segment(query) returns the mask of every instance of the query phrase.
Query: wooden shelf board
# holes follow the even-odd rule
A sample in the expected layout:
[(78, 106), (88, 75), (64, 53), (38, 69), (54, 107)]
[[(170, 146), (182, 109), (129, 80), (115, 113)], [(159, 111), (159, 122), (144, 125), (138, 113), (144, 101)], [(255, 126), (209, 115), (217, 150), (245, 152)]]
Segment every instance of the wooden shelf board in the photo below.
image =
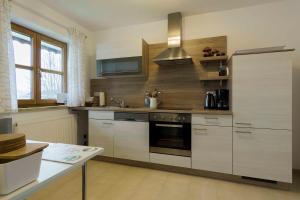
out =
[(200, 62), (210, 62), (223, 61), (227, 61), (228, 60), (228, 56), (213, 56), (211, 57), (204, 57), (200, 59)]
[(228, 80), (231, 78), (228, 76), (214, 76), (216, 77), (210, 76), (212, 77), (200, 77), (200, 81), (217, 81), (224, 80)]

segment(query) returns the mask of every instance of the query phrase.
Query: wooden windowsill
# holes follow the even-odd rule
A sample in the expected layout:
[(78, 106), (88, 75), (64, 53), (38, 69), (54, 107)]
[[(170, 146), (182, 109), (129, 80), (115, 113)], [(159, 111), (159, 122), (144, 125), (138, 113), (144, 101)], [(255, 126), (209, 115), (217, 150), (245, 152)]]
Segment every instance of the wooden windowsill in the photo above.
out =
[(53, 110), (57, 110), (69, 108), (65, 105), (54, 105), (52, 106), (44, 106), (28, 107), (22, 107), (18, 109), (18, 112), (33, 112), (40, 111)]

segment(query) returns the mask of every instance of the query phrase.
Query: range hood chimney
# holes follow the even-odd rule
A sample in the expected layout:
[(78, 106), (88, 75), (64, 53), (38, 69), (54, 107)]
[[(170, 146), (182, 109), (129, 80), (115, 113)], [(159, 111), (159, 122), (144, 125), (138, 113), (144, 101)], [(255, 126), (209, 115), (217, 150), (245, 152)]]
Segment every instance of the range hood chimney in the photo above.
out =
[(182, 39), (182, 16), (180, 12), (175, 12), (177, 13), (172, 13), (168, 15), (168, 48), (152, 60), (157, 64), (160, 65), (173, 65), (188, 64), (192, 64), (193, 62), (191, 56), (187, 54), (185, 50), (181, 47)]

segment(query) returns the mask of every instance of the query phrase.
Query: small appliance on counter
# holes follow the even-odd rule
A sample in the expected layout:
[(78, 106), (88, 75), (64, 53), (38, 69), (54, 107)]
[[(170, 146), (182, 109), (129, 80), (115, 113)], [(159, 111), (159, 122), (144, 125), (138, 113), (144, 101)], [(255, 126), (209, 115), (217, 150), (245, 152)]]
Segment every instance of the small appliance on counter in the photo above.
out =
[(207, 91), (205, 97), (205, 101), (204, 108), (207, 109), (227, 110), (229, 110), (229, 90), (227, 89), (218, 89), (214, 91)]
[(205, 101), (204, 108), (207, 109), (215, 109), (216, 107), (216, 101), (215, 97), (216, 95), (215, 91), (207, 91), (205, 97)]
[(103, 107), (104, 106), (106, 105), (105, 100), (105, 92), (99, 92), (99, 106)]
[(102, 107), (106, 106), (106, 97), (105, 92), (94, 92), (94, 94), (92, 106), (95, 107), (99, 106)]
[(229, 90), (227, 89), (219, 89), (215, 91), (216, 107), (216, 109), (221, 110), (229, 110)]

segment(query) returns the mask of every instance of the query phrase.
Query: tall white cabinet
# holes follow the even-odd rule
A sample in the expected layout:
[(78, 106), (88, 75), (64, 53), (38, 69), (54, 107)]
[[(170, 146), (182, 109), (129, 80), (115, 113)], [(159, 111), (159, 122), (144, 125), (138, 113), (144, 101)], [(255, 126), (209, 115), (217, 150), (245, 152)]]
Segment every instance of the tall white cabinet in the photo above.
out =
[(252, 177), (290, 183), (292, 182), (292, 61), (290, 56), (290, 52), (277, 52), (273, 53), (268, 53), (241, 55), (234, 55), (231, 60), (232, 76), (232, 100), (233, 122), (233, 174), (241, 176)]

